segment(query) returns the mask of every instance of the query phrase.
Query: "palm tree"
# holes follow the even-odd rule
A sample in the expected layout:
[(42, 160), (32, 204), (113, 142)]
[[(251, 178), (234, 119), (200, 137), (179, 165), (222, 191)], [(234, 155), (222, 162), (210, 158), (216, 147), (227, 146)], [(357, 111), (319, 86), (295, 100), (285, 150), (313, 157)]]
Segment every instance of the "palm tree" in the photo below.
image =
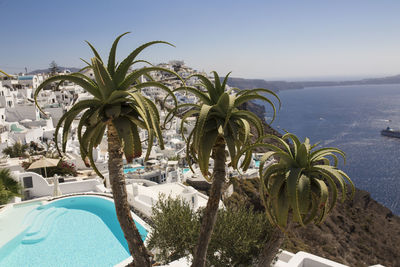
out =
[[(195, 251), (192, 266), (205, 266), (206, 260), (206, 254), (215, 222), (219, 204), (222, 193), (222, 187), (225, 181), (226, 175), (226, 158), (225, 149), (227, 146), (231, 159), (235, 158), (238, 151), (250, 142), (251, 137), (250, 130), (251, 126), (255, 127), (259, 136), (263, 135), (263, 123), (253, 112), (238, 109), (241, 105), (249, 101), (257, 99), (269, 103), (273, 109), (275, 118), (275, 107), (272, 101), (260, 93), (270, 94), (279, 100), (275, 93), (266, 89), (239, 90), (233, 88), (228, 90), (226, 86), (229, 74), (223, 79), (222, 83), (217, 73), (213, 71), (214, 77), (214, 83), (206, 77), (200, 74), (195, 74), (188, 77), (197, 77), (201, 83), (197, 88), (193, 87), (186, 87), (175, 89), (175, 91), (183, 91), (194, 94), (198, 99), (198, 104), (181, 104), (171, 111), (171, 113), (181, 110), (183, 108), (190, 108), (183, 116), (181, 124), (181, 133), (184, 138), (183, 132), (184, 123), (186, 119), (192, 116), (197, 116), (197, 120), (194, 128), (189, 134), (187, 141), (187, 159), (190, 164), (191, 158), (197, 162), (204, 177), (212, 181), (211, 189), (209, 199), (203, 215), (202, 223), (199, 237)], [(214, 159), (213, 173), (210, 177), (208, 168), (210, 156)], [(247, 153), (244, 161), (242, 165), (246, 168), (249, 164), (251, 159), (251, 153)], [(237, 168), (235, 161), (231, 161), (232, 167)]]
[[(124, 33), (116, 38), (109, 53), (108, 65), (104, 64), (96, 49), (87, 41), (95, 56), (87, 66), (94, 71), (95, 80), (93, 81), (81, 73), (76, 73), (51, 77), (42, 83), (35, 92), (35, 101), (40, 91), (47, 85), (53, 82), (67, 80), (80, 86), (94, 97), (75, 103), (73, 107), (61, 117), (56, 129), (55, 136), (57, 138), (59, 130), (63, 125), (62, 140), (62, 149), (65, 153), (69, 130), (74, 119), (81, 113), (80, 120), (77, 129), (77, 133), (80, 145), (81, 156), (87, 166), (91, 165), (98, 175), (103, 177), (94, 164), (92, 154), (93, 148), (100, 144), (107, 128), (108, 151), (109, 155), (108, 166), (110, 180), (112, 188), (117, 216), (129, 246), (129, 250), (134, 260), (132, 264), (136, 266), (151, 266), (150, 258), (132, 218), (127, 200), (127, 195), (123, 170), (123, 154), (129, 164), (136, 157), (140, 157), (142, 153), (142, 146), (139, 134), (139, 129), (147, 130), (148, 134), (148, 145), (146, 159), (150, 153), (155, 137), (158, 141), (161, 149), (165, 149), (160, 126), (160, 119), (158, 111), (153, 102), (141, 94), (141, 89), (147, 87), (157, 87), (164, 90), (176, 100), (172, 92), (163, 84), (151, 80), (143, 82), (139, 79), (144, 75), (150, 78), (149, 73), (153, 71), (165, 71), (177, 75), (173, 72), (166, 69), (151, 66), (138, 69), (128, 75), (128, 70), (133, 64), (146, 61), (135, 59), (142, 50), (154, 44), (170, 44), (162, 41), (155, 41), (144, 44), (137, 48), (119, 64), (115, 62), (115, 57), (117, 45), (121, 37), (128, 33)], [(60, 151), (56, 139), (57, 149)]]
[[(302, 144), (294, 134), (288, 133), (281, 138), (271, 135), (262, 136), (259, 141), (265, 138), (272, 138), (279, 143), (280, 147), (269, 144), (258, 144), (248, 147), (246, 151), (255, 147), (264, 147), (270, 150), (263, 155), (260, 164), (259, 173), (261, 181), (260, 194), (264, 203), (267, 217), (272, 224), (278, 226), (281, 230), (286, 231), (290, 221), (297, 223), (302, 226), (312, 222), (317, 224), (321, 223), (335, 206), (337, 201), (339, 188), (341, 192), (341, 202), (347, 198), (347, 181), (350, 185), (353, 197), (355, 189), (354, 185), (346, 173), (338, 168), (338, 155), (342, 157), (345, 163), (345, 153), (339, 149), (331, 147), (316, 149), (317, 144), (311, 145), (307, 137)], [(282, 238), (276, 232), (274, 237), (264, 248), (260, 258), (259, 266), (269, 266), (278, 251)], [(279, 160), (265, 164), (268, 159), (280, 158)]]
[(13, 179), (11, 173), (9, 169), (1, 169), (0, 172), (0, 205), (6, 204), (13, 196), (20, 196), (20, 190), (21, 188), (18, 182)]

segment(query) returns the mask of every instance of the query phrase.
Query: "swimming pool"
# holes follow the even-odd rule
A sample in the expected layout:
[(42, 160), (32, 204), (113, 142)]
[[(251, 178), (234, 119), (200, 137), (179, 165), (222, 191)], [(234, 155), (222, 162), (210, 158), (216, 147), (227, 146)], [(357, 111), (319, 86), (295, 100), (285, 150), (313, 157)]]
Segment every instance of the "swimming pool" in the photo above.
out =
[(138, 166), (140, 167), (128, 168), (124, 168), (124, 173), (134, 172), (140, 169), (144, 169), (146, 167), (142, 166)]
[(191, 169), (189, 168), (184, 168), (183, 170), (182, 168), (182, 173), (185, 173), (189, 171)]
[[(27, 227), (11, 240), (0, 248), (0, 266), (100, 266), (112, 266), (122, 261), (130, 256), (127, 243), (118, 222), (113, 202), (106, 198), (94, 196), (77, 196), (57, 200), (44, 205), (39, 205), (26, 214), (23, 223)], [(143, 241), (147, 235), (146, 229), (136, 222)]]
[(255, 164), (254, 164), (257, 169), (260, 165), (260, 161), (258, 160), (254, 160)]

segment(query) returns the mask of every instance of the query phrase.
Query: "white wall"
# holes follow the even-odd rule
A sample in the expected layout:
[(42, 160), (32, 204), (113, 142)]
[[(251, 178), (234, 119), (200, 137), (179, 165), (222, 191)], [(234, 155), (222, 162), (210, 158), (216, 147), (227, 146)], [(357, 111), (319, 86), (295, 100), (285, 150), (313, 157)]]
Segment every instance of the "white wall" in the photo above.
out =
[(74, 193), (81, 192), (85, 192), (92, 191), (97, 192), (97, 185), (101, 185), (103, 184), (96, 179), (90, 179), (86, 180), (61, 183), (59, 184), (61, 192), (64, 194)]
[(25, 131), (21, 132), (12, 132), (12, 134), (10, 136), (11, 138), (12, 136), (15, 141), (19, 141), (24, 144), (29, 143), (32, 141), (37, 142), (39, 142), (41, 137), (43, 136), (43, 129), (41, 128), (35, 128), (33, 129), (26, 129)]
[[(23, 177), (32, 177), (33, 188), (24, 189), (24, 191), (29, 191), (30, 197), (36, 197), (49, 196), (53, 195), (54, 185), (50, 184), (40, 175), (36, 173), (30, 172), (18, 173), (20, 183), (23, 185)], [(91, 191), (96, 192), (98, 191), (96, 187), (97, 185), (101, 185), (102, 183), (96, 179), (90, 179), (86, 180), (60, 183), (59, 184), (60, 189), (63, 195), (64, 194), (83, 192), (87, 192)]]
[[(157, 185), (146, 187), (135, 183), (126, 186), (127, 190), (128, 203), (143, 214), (148, 217), (152, 217), (152, 206), (158, 202), (160, 194), (166, 194), (166, 196), (176, 197), (180, 197), (189, 204), (190, 204), (192, 208), (196, 210), (207, 205), (208, 197), (189, 186), (186, 186), (180, 183), (176, 183), (165, 185)], [(224, 207), (221, 201), (218, 207), (222, 208)], [(170, 188), (165, 191), (169, 186)], [(168, 193), (169, 189), (171, 191)]]
[(43, 132), (43, 138), (47, 138), (49, 140), (53, 140), (55, 131), (55, 129), (51, 129), (53, 130), (47, 130)]
[(43, 135), (43, 129), (41, 128), (35, 128), (33, 129), (28, 129), (25, 136), (25, 142), (29, 144), (31, 141), (38, 142), (39, 142)]
[(5, 144), (6, 147), (8, 145), (9, 137), (9, 133), (7, 132), (2, 132), (4, 133), (0, 133), (0, 143)]
[(317, 256), (312, 254), (301, 251), (295, 254), (289, 253), (286, 251), (282, 251), (282, 253), (278, 255), (278, 260), (274, 263), (273, 267), (305, 267), (303, 266), (312, 267), (348, 267), (348, 266)]
[(127, 193), (128, 203), (146, 216), (150, 218), (152, 214), (152, 205), (158, 200), (153, 200), (151, 197), (142, 195), (137, 196), (133, 195), (136, 193), (137, 195), (138, 191), (138, 185), (134, 183), (135, 184), (127, 185)]
[(57, 124), (59, 120), (62, 116), (64, 113), (63, 108), (61, 107), (56, 107), (52, 108), (48, 107), (50, 108), (44, 108), (44, 111), (49, 113), (53, 123), (53, 125), (57, 125)]

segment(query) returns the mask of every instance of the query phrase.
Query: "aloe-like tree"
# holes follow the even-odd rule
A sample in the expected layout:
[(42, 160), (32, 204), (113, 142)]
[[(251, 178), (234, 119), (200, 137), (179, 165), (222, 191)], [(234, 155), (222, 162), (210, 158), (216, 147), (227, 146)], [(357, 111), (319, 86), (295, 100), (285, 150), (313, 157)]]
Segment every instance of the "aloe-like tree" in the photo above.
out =
[[(263, 94), (272, 96), (279, 101), (278, 96), (272, 91), (265, 89), (238, 90), (234, 88), (228, 89), (227, 83), (229, 74), (223, 79), (222, 83), (217, 73), (213, 72), (214, 78), (214, 82), (207, 77), (200, 74), (195, 74), (188, 77), (197, 77), (201, 83), (196, 87), (185, 87), (176, 89), (176, 91), (184, 91), (195, 95), (199, 99), (196, 104), (187, 103), (178, 105), (172, 112), (188, 108), (190, 109), (183, 115), (181, 125), (181, 133), (186, 140), (187, 146), (186, 155), (189, 163), (193, 160), (198, 163), (201, 172), (205, 178), (212, 181), (208, 202), (203, 215), (198, 242), (195, 251), (192, 266), (205, 266), (206, 260), (206, 254), (215, 222), (219, 204), (222, 193), (222, 188), (226, 178), (226, 146), (228, 149), (228, 153), (231, 158), (235, 158), (238, 151), (251, 142), (251, 136), (250, 129), (252, 125), (255, 128), (259, 137), (263, 134), (263, 123), (255, 114), (249, 111), (238, 109), (243, 104), (252, 100), (259, 100), (264, 101), (272, 106), (275, 118), (275, 107), (272, 101)], [(197, 116), (197, 120), (195, 126), (186, 139), (183, 133), (183, 129), (186, 119), (193, 116)], [(251, 152), (247, 153), (241, 166), (245, 167), (249, 165), (251, 158)], [(214, 161), (213, 173), (210, 176), (209, 169), (209, 160), (211, 156)], [(232, 164), (232, 167), (237, 168), (237, 164)]]
[(159, 113), (153, 102), (141, 93), (141, 88), (152, 87), (158, 87), (176, 99), (170, 89), (161, 83), (149, 79), (143, 82), (140, 78), (144, 75), (149, 78), (152, 71), (165, 71), (178, 75), (166, 69), (150, 66), (137, 69), (128, 74), (129, 68), (134, 64), (146, 61), (136, 59), (140, 52), (154, 44), (170, 44), (163, 41), (154, 41), (141, 45), (131, 53), (119, 64), (115, 61), (117, 44), (124, 33), (116, 38), (110, 51), (107, 66), (102, 60), (95, 48), (87, 41), (94, 54), (94, 57), (86, 68), (93, 69), (95, 81), (80, 73), (76, 73), (51, 77), (42, 83), (35, 92), (35, 101), (40, 91), (50, 83), (67, 80), (80, 86), (93, 96), (93, 98), (79, 101), (61, 117), (56, 127), (55, 135), (56, 139), (59, 131), (62, 126), (62, 150), (65, 152), (69, 131), (73, 120), (80, 116), (77, 132), (80, 145), (81, 156), (87, 166), (91, 165), (98, 175), (103, 177), (94, 164), (92, 153), (93, 148), (99, 145), (106, 131), (107, 136), (109, 157), (108, 168), (117, 216), (128, 244), (129, 250), (134, 259), (132, 265), (137, 266), (151, 266), (150, 258), (132, 218), (127, 200), (127, 195), (123, 167), (123, 154), (129, 163), (136, 157), (142, 156), (142, 146), (139, 134), (139, 128), (148, 132), (148, 143), (146, 159), (150, 153), (155, 137), (158, 141), (160, 148), (165, 148), (161, 131)]
[(13, 179), (11, 173), (9, 169), (1, 169), (0, 172), (0, 205), (6, 204), (12, 197), (16, 196), (20, 196), (20, 190), (21, 188), (19, 183)]
[[(342, 157), (345, 164), (345, 153), (339, 149), (331, 147), (323, 148), (317, 148), (317, 144), (311, 145), (307, 137), (302, 144), (298, 137), (288, 132), (281, 138), (271, 135), (265, 135), (260, 141), (266, 137), (274, 139), (279, 143), (279, 147), (271, 144), (259, 143), (247, 148), (264, 147), (270, 150), (263, 155), (260, 164), (259, 173), (261, 181), (260, 190), (260, 195), (264, 203), (267, 217), (272, 224), (280, 228), (283, 232), (288, 229), (288, 225), (293, 223), (303, 226), (309, 223), (321, 223), (335, 206), (340, 192), (342, 203), (347, 198), (347, 186), (350, 185), (353, 197), (355, 189), (354, 184), (346, 173), (338, 168), (338, 156)], [(269, 266), (278, 251), (282, 239), (277, 233), (275, 239), (266, 245), (260, 257), (259, 266)], [(265, 163), (274, 158), (273, 162)]]

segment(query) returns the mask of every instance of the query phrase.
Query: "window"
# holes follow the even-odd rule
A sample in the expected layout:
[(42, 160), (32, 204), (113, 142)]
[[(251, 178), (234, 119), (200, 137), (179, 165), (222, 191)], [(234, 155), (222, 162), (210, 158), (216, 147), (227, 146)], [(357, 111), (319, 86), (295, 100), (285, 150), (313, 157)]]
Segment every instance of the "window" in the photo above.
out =
[(30, 176), (28, 177), (23, 177), (23, 183), (25, 188), (33, 188), (33, 184), (32, 177)]

